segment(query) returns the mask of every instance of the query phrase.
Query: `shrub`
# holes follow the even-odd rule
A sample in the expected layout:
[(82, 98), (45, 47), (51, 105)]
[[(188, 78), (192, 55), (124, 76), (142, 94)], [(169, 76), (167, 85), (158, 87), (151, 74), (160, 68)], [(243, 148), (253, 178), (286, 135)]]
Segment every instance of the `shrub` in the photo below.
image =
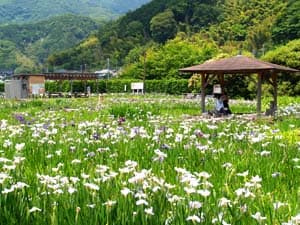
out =
[(4, 83), (0, 83), (0, 92), (4, 92)]
[[(131, 93), (131, 82), (142, 82), (137, 80), (131, 79), (114, 79), (106, 80), (102, 79), (104, 80), (90, 81), (86, 82), (82, 81), (73, 81), (73, 92), (85, 92), (85, 87), (90, 86), (93, 93)], [(145, 92), (152, 93), (180, 94), (189, 92), (191, 91), (188, 86), (188, 79), (179, 79), (177, 80), (173, 79), (171, 80), (145, 80)], [(68, 81), (64, 81), (61, 83), (51, 81), (47, 81), (45, 86), (47, 92), (70, 92), (71, 88), (71, 83)]]

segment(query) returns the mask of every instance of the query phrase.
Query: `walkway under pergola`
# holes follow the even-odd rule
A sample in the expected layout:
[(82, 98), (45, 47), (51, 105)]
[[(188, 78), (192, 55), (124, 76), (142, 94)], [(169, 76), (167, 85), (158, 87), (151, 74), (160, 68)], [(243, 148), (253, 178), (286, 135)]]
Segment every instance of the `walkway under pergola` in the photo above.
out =
[[(72, 95), (73, 91), (73, 82), (77, 80), (80, 81), (84, 81), (85, 83), (85, 90), (86, 88), (88, 79), (89, 80), (96, 80), (97, 83), (99, 79), (98, 74), (94, 73), (86, 72), (51, 72), (53, 73), (49, 73), (29, 74), (17, 74), (13, 75), (14, 80), (15, 79), (22, 79), (30, 77), (43, 77), (43, 80), (50, 80), (59, 82), (59, 88), (61, 93), (62, 89), (62, 82), (65, 81), (69, 81), (70, 88), (70, 92)], [(98, 83), (96, 84), (97, 88), (98, 88)]]
[(257, 74), (257, 114), (260, 115), (261, 113), (261, 106), (262, 84), (262, 79), (269, 81), (273, 88), (274, 110), (278, 109), (277, 108), (277, 77), (279, 73), (294, 73), (299, 71), (291, 68), (279, 65), (266, 62), (253, 58), (248, 57), (241, 55), (232, 57), (218, 60), (209, 60), (202, 64), (185, 68), (179, 69), (180, 72), (197, 74), (201, 74), (201, 104), (202, 112), (205, 112), (205, 104), (206, 88), (209, 83), (209, 81), (215, 77), (217, 77), (220, 83), (223, 92), (225, 84), (224, 79), (224, 75), (228, 74), (235, 75), (248, 75)]

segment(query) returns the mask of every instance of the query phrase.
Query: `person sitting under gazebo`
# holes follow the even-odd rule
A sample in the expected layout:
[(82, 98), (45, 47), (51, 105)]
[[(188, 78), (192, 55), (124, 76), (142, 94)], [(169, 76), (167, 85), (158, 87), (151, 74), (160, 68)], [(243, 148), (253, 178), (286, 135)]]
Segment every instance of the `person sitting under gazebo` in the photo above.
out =
[(220, 94), (216, 94), (214, 95), (215, 99), (215, 114), (220, 115), (224, 114), (224, 106), (222, 98), (221, 99), (222, 95)]
[(227, 115), (231, 114), (231, 110), (230, 110), (228, 102), (229, 102), (228, 95), (227, 97), (226, 93), (222, 93), (224, 94), (214, 94), (215, 102), (215, 108), (213, 112), (211, 113), (217, 116)]
[(223, 100), (224, 114), (227, 115), (231, 114), (231, 111), (229, 105), (229, 99), (226, 92), (225, 91), (221, 97), (222, 102)]

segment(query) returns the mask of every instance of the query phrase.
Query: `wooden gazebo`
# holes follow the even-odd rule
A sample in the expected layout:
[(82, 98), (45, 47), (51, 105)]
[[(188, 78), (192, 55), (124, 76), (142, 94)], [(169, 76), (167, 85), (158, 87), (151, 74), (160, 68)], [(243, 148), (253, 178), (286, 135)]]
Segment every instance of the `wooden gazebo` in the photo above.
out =
[(257, 114), (261, 114), (261, 105), (262, 83), (262, 79), (263, 77), (270, 82), (273, 87), (274, 107), (276, 111), (277, 107), (277, 77), (278, 73), (294, 73), (299, 71), (297, 70), (283, 66), (262, 61), (257, 59), (239, 55), (234, 57), (217, 60), (209, 60), (202, 64), (181, 69), (178, 71), (188, 73), (201, 74), (201, 104), (202, 112), (205, 112), (205, 90), (211, 78), (217, 77), (221, 85), (222, 90), (224, 90), (224, 75), (227, 74), (246, 75), (257, 74), (258, 78), (257, 85)]

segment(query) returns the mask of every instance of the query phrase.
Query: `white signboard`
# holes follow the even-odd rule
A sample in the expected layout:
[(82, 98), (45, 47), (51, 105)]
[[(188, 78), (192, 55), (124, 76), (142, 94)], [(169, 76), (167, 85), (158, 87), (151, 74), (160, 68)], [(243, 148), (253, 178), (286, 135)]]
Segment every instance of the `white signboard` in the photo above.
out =
[(219, 84), (215, 84), (213, 87), (213, 93), (216, 94), (221, 94), (222, 92), (221, 85)]
[(136, 83), (131, 83), (131, 87), (132, 93), (144, 93), (144, 83), (142, 82), (134, 82)]
[(144, 88), (144, 83), (142, 82), (138, 82), (134, 83), (131, 83), (131, 89), (134, 90), (143, 90)]

